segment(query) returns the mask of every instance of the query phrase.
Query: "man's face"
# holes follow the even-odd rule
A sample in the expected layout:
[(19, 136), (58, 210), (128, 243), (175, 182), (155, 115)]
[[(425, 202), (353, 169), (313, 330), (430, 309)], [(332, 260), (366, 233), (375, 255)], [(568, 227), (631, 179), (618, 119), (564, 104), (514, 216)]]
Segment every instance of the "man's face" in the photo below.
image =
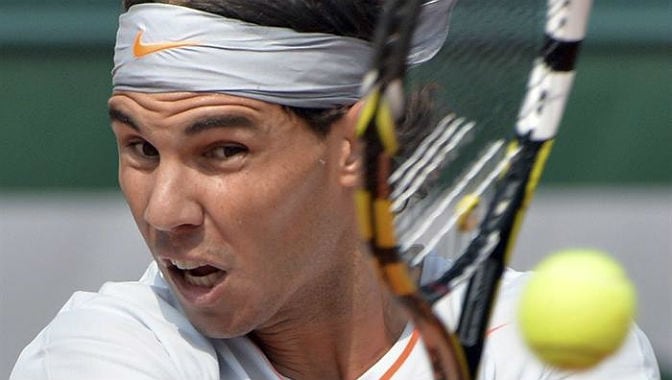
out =
[(119, 148), (119, 181), (135, 220), (159, 267), (191, 321), (203, 332), (214, 337), (232, 337), (283, 322), (303, 313), (329, 289), (334, 289), (347, 271), (349, 256), (357, 245), (351, 195), (357, 179), (348, 115), (336, 124), (327, 137), (316, 136), (303, 121), (276, 105), (228, 95), (181, 93), (151, 94), (125, 92), (113, 94), (109, 102), (113, 129)]

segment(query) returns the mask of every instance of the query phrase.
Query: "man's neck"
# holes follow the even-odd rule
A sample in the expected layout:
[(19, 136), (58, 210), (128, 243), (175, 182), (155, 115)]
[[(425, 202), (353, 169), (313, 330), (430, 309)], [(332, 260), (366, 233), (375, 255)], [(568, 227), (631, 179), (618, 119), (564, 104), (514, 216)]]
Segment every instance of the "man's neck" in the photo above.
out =
[(338, 295), (334, 290), (328, 294), (323, 294), (315, 307), (298, 318), (285, 318), (283, 322), (268, 326), (253, 333), (252, 338), (279, 372), (292, 379), (356, 379), (372, 366), (394, 345), (401, 335), (408, 321), (405, 313), (379, 281), (377, 276), (369, 266), (356, 270), (351, 279), (343, 279)]

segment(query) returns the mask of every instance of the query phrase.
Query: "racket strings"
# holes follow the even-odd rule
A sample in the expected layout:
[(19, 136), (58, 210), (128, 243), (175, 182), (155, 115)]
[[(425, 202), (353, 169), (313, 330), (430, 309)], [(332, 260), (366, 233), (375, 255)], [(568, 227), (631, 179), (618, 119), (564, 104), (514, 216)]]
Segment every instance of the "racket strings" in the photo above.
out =
[[(506, 169), (514, 155), (510, 155), (507, 159), (503, 159), (505, 147), (504, 141), (500, 140), (491, 144), (483, 155), (469, 167), (465, 174), (452, 186), (444, 190), (430, 201), (420, 206), (418, 211), (406, 213), (399, 216), (397, 226), (400, 238), (403, 243), (400, 250), (405, 251), (412, 247), (416, 247), (413, 257), (403, 256), (413, 266), (420, 265), (422, 261), (427, 255), (432, 254), (451, 259), (458, 257), (472, 237), (477, 233), (477, 229), (463, 229), (459, 228), (460, 219), (474, 217), (474, 210), (470, 207), (460, 210), (460, 202), (466, 199), (476, 203), (471, 205), (476, 206), (487, 203), (492, 194), (494, 182)], [(472, 224), (477, 225), (481, 220), (475, 220)]]
[[(411, 196), (416, 195), (423, 185), (427, 185), (430, 180), (439, 178), (436, 174), (449, 165), (452, 160), (458, 153), (460, 147), (468, 141), (475, 124), (466, 122), (464, 118), (455, 119), (449, 116), (444, 128), (440, 125), (436, 130), (445, 132), (439, 134), (437, 139), (433, 141), (424, 141), (416, 151), (417, 155), (406, 161), (402, 167), (390, 177), (390, 182), (395, 188), (391, 195), (393, 202), (393, 212), (399, 212)], [(403, 173), (400, 173), (401, 169), (405, 169)], [(434, 133), (427, 138), (433, 137)]]
[[(502, 141), (498, 141), (491, 145), (483, 155), (467, 169), (464, 175), (453, 185), (445, 188), (437, 188), (433, 189), (434, 193), (419, 201), (398, 217), (398, 228), (403, 231), (408, 231), (401, 235), (414, 240), (422, 233), (428, 231), (428, 228), (441, 217), (447, 215), (446, 211), (454, 211), (450, 206), (456, 206), (457, 200), (474, 188), (468, 185), (482, 183), (480, 179), (493, 176), (495, 174), (486, 175), (489, 168), (496, 162), (503, 145)], [(415, 213), (416, 218), (410, 218), (412, 208), (421, 211), (421, 215), (425, 213), (426, 217), (419, 225), (417, 218), (418, 212)], [(410, 231), (414, 231), (414, 235), (407, 235)]]
[[(510, 164), (511, 156), (506, 154), (506, 143), (521, 111), (520, 102), (527, 88), (530, 69), (543, 44), (544, 4), (535, 0), (522, 0), (507, 5), (495, 0), (473, 0), (456, 6), (453, 12), (448, 40), (436, 58), (422, 71), (411, 72), (411, 83), (420, 86), (432, 83), (444, 90), (436, 110), (440, 115), (445, 108), (451, 111), (437, 125), (398, 168), (391, 177), (393, 210), (396, 215), (395, 223), (403, 258), (412, 266), (421, 266), (427, 255), (437, 255), (455, 261), (462, 255), (477, 232), (487, 204), (494, 194), (495, 183)], [(474, 219), (468, 228), (464, 228), (464, 219)]]
[[(446, 140), (453, 135), (458, 125), (451, 122), (455, 120), (455, 114), (449, 114), (439, 124), (419, 145), (407, 160), (394, 171), (389, 180), (391, 184), (395, 184), (403, 176), (418, 162), (426, 155), (432, 144), (436, 141)], [(450, 126), (446, 128), (442, 128), (442, 126)]]

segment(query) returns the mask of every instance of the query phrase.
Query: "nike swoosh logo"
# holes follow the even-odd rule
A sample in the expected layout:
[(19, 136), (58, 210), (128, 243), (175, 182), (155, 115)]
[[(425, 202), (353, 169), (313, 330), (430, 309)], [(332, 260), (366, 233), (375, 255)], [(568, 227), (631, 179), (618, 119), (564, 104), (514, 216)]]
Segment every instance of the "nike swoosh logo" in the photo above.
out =
[(142, 38), (144, 31), (139, 30), (136, 35), (133, 44), (133, 55), (137, 58), (139, 58), (161, 51), (177, 48), (188, 46), (193, 46), (197, 44), (189, 41), (177, 42), (147, 43), (142, 43)]

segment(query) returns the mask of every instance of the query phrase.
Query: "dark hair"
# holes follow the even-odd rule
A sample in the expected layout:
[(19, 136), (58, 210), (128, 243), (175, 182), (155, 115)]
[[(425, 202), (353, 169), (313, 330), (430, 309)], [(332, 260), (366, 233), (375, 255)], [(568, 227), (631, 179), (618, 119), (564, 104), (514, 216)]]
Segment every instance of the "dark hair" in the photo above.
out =
[[(259, 25), (291, 28), (300, 32), (313, 32), (326, 33), (357, 38), (369, 41), (372, 39), (377, 19), (382, 7), (382, 0), (123, 0), (123, 6), (125, 10), (136, 4), (147, 3), (165, 3), (187, 7)], [(291, 112), (306, 120), (317, 133), (324, 136), (329, 132), (331, 124), (347, 112), (349, 105), (328, 109), (285, 107)], [(424, 125), (429, 117), (429, 91), (419, 91), (408, 104), (413, 108), (407, 112), (405, 125)]]

